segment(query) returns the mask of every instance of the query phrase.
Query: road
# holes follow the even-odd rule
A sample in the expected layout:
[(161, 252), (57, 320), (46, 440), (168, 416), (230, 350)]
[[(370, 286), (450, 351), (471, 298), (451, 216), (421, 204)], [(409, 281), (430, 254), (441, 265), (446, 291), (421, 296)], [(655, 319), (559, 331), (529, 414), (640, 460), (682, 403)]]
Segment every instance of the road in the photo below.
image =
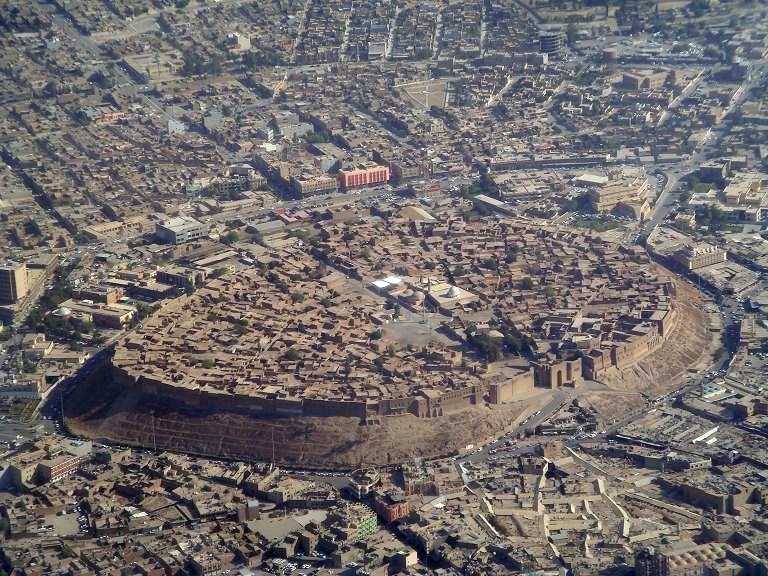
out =
[(172, 117), (155, 97), (144, 93), (146, 86), (140, 85), (117, 63), (111, 70), (108, 66), (109, 62), (104, 62), (104, 56), (97, 42), (78, 31), (68, 17), (56, 11), (53, 5), (49, 5), (52, 10), (51, 16), (53, 21), (77, 47), (91, 56), (98, 63), (102, 73), (108, 77), (113, 76), (117, 85), (122, 86), (129, 86), (141, 93), (145, 102), (159, 113), (167, 120)]
[(705, 77), (705, 71), (701, 71), (689, 84), (681, 93), (678, 97), (674, 99), (665, 112), (661, 115), (657, 124), (657, 127), (661, 127), (668, 119), (673, 111), (677, 108), (682, 101), (695, 91), (701, 82)]
[(537, 10), (528, 3), (520, 0), (514, 0), (515, 5), (516, 4), (525, 11), (529, 13), (537, 24), (541, 24), (544, 20)]
[(61, 409), (66, 398), (72, 391), (76, 385), (86, 379), (96, 370), (101, 367), (106, 358), (112, 352), (107, 348), (103, 348), (88, 359), (75, 373), (68, 377), (60, 380), (49, 389), (43, 397), (37, 410), (37, 414), (63, 424), (62, 413)]
[(503, 97), (506, 92), (510, 90), (513, 85), (520, 79), (520, 76), (516, 76), (508, 75), (505, 85), (495, 94), (492, 94), (488, 100), (485, 105), (486, 108), (491, 108)]
[[(488, 459), (492, 450), (498, 450), (507, 447), (505, 442), (510, 441), (516, 438), (518, 434), (524, 434), (526, 430), (535, 430), (537, 426), (549, 417), (555, 412), (566, 402), (570, 401), (571, 397), (567, 391), (563, 390), (555, 390), (550, 400), (534, 416), (523, 423), (522, 422), (496, 440), (485, 445), (479, 452), (475, 450), (468, 454), (455, 458), (455, 465), (460, 474), (462, 473), (461, 464), (483, 462)], [(527, 452), (527, 449), (515, 446), (510, 452), (517, 451)]]
[[(717, 150), (721, 141), (728, 133), (727, 121), (723, 121), (688, 159), (665, 172), (666, 183), (645, 227), (648, 232), (665, 219), (674, 206), (673, 196), (677, 191), (681, 180), (695, 169), (713, 152)], [(455, 464), (461, 473), (461, 464), (486, 461), (490, 451), (504, 447), (508, 439), (535, 427), (561, 407), (570, 397), (566, 391), (556, 390), (549, 401), (533, 419), (512, 429), (507, 435), (490, 443), (480, 451), (457, 458)], [(286, 201), (280, 205), (286, 209), (302, 208), (311, 209), (322, 205), (366, 202), (389, 192), (380, 188), (335, 195), (328, 195), (299, 200)], [(72, 377), (61, 382), (48, 396), (52, 401), (44, 402), (41, 408), (42, 413), (60, 420), (61, 414), (59, 398), (65, 398), (75, 383), (89, 375), (98, 365), (100, 357), (93, 357), (85, 367)], [(52, 19), (77, 46), (96, 60), (103, 60), (103, 55), (97, 43), (77, 30), (67, 18), (55, 12)], [(114, 74), (118, 83), (127, 85), (141, 93), (145, 102), (165, 119), (171, 118), (160, 101), (151, 95), (144, 93), (145, 87), (139, 84), (124, 70), (118, 66), (112, 71), (107, 71), (108, 63), (102, 63), (104, 74)], [(750, 75), (737, 92), (725, 115), (726, 119), (741, 108), (751, 88), (764, 77), (750, 69)], [(313, 474), (310, 478), (333, 483), (340, 486), (345, 482), (345, 475), (325, 475)], [(732, 332), (735, 325), (734, 303), (726, 303), (726, 330)], [(442, 190), (473, 181), (468, 178), (442, 180), (439, 184)], [(676, 393), (701, 384), (712, 378), (705, 375), (681, 387)], [(441, 27), (439, 16), (432, 50), (438, 50)], [(709, 371), (719, 370), (731, 357), (726, 353)], [(233, 158), (227, 153), (221, 153), (224, 160)], [(524, 8), (537, 16), (526, 4)], [(263, 216), (272, 208), (263, 210)], [(400, 140), (395, 134), (394, 139)]]
[(708, 136), (685, 162), (677, 164), (664, 172), (667, 182), (652, 211), (650, 217), (643, 227), (643, 233), (648, 234), (658, 225), (664, 221), (675, 205), (673, 194), (677, 192), (681, 179), (693, 172), (708, 158), (719, 150), (720, 143), (729, 131), (729, 120), (743, 105), (751, 90), (762, 82), (765, 76), (766, 64), (749, 64), (747, 78), (735, 92), (734, 97), (725, 111), (721, 123), (711, 129)]

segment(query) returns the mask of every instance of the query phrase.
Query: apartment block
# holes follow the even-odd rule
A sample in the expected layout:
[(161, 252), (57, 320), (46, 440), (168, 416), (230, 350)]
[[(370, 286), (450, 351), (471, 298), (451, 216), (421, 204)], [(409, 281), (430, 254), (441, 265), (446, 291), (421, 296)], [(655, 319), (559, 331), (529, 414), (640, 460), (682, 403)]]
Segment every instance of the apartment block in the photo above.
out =
[(26, 296), (29, 290), (28, 286), (27, 269), (25, 264), (10, 263), (0, 267), (0, 303), (5, 304), (12, 304), (18, 301), (25, 296)]

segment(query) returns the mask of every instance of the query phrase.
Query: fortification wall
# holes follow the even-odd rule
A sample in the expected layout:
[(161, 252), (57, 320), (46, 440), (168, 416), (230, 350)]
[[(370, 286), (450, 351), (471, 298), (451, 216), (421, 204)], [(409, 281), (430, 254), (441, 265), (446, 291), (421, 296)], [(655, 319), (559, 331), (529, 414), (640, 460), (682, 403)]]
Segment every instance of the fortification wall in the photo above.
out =
[(111, 365), (111, 374), (114, 381), (144, 394), (164, 400), (178, 403), (194, 409), (235, 412), (259, 416), (354, 417), (363, 419), (372, 414), (383, 416), (394, 416), (404, 414), (412, 414), (421, 418), (437, 417), (483, 403), (488, 392), (488, 386), (483, 384), (447, 391), (435, 396), (418, 394), (414, 396), (373, 401), (350, 401), (327, 399), (267, 398), (241, 394), (220, 393), (212, 390), (200, 390), (176, 385), (143, 375), (136, 378), (117, 365)]
[(610, 367), (622, 368), (632, 365), (660, 348), (677, 325), (678, 315), (673, 306), (662, 319), (651, 321), (650, 329), (643, 335), (633, 334), (626, 341), (604, 350), (601, 357), (582, 356), (550, 363), (533, 361), (532, 368), (511, 380), (492, 384), (484, 383), (441, 392), (426, 390), (407, 397), (372, 400), (346, 400), (306, 398), (273, 398), (196, 389), (173, 384), (145, 374), (134, 376), (118, 365), (112, 365), (111, 370), (114, 381), (124, 386), (131, 387), (144, 394), (179, 403), (190, 408), (240, 413), (257, 416), (320, 417), (351, 417), (365, 419), (371, 416), (393, 416), (411, 414), (419, 418), (436, 418), (477, 405), (508, 402), (525, 395), (535, 386), (553, 388), (563, 386), (576, 386), (586, 378), (600, 378)]
[(534, 372), (530, 369), (513, 378), (511, 378), (503, 382), (494, 383), (489, 386), (489, 400), (491, 404), (498, 404), (511, 401), (531, 392), (534, 387)]
[(647, 333), (640, 335), (632, 335), (626, 342), (617, 342), (612, 347), (601, 350), (602, 354), (595, 356), (584, 355), (583, 360), (583, 373), (585, 378), (598, 379), (603, 377), (610, 368), (624, 369), (642, 360), (660, 349), (678, 326), (680, 316), (676, 306), (672, 306), (661, 319), (647, 321), (653, 326)]

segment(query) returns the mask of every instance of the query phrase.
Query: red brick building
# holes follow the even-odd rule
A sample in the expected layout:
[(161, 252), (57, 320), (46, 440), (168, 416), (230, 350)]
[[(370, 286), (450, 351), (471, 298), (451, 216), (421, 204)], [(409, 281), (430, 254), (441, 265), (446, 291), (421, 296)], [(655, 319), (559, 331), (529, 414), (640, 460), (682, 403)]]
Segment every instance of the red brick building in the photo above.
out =
[(394, 522), (409, 515), (410, 511), (409, 503), (400, 495), (385, 494), (381, 495), (377, 494), (374, 500), (374, 507), (376, 512), (384, 523), (389, 523)]
[(360, 166), (353, 168), (340, 170), (338, 174), (340, 187), (345, 188), (349, 188), (374, 184), (384, 183), (388, 181), (390, 177), (389, 167), (372, 164), (369, 166)]
[(42, 482), (55, 482), (72, 474), (79, 468), (81, 461), (81, 457), (79, 456), (64, 454), (52, 460), (47, 460), (40, 463), (38, 467), (38, 473)]

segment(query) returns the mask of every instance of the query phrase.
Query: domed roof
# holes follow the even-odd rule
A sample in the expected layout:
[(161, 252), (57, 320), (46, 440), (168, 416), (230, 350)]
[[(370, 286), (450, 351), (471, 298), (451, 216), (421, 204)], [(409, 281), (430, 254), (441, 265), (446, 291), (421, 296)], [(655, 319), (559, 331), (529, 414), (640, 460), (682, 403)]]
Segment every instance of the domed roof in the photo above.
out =
[(68, 308), (64, 306), (61, 306), (54, 311), (53, 314), (60, 317), (69, 316), (67, 315), (71, 314), (71, 309)]
[(450, 298), (457, 298), (460, 296), (460, 292), (458, 288), (455, 286), (451, 286), (451, 287), (447, 293), (447, 297)]

